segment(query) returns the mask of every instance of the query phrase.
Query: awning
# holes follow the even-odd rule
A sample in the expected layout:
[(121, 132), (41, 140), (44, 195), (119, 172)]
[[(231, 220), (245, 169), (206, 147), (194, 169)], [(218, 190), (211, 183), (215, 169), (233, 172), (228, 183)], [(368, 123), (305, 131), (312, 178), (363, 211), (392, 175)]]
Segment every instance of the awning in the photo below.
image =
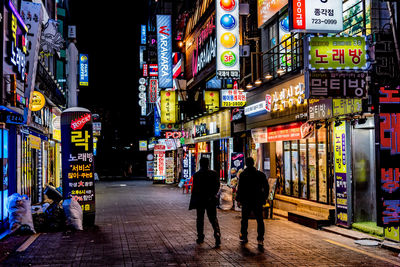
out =
[(24, 118), (24, 115), (17, 112), (5, 106), (0, 105), (0, 120), (3, 122), (11, 124), (25, 124), (26, 122)]

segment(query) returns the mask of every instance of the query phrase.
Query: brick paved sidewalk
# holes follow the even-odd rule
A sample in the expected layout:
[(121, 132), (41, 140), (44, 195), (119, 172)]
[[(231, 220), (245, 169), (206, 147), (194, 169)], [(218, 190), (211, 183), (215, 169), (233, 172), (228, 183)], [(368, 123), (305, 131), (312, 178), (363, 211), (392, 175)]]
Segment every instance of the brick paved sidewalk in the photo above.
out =
[(222, 246), (218, 249), (213, 249), (214, 241), (209, 223), (205, 222), (206, 243), (199, 245), (195, 244), (195, 211), (188, 211), (189, 195), (183, 194), (181, 189), (164, 185), (155, 185), (147, 181), (119, 181), (117, 182), (101, 182), (96, 185), (97, 210), (96, 215), (96, 227), (81, 232), (41, 234), (25, 251), (11, 254), (7, 259), (0, 263), (1, 266), (165, 266), (366, 266), (400, 266), (400, 261), (395, 253), (376, 247), (361, 247), (354, 244), (354, 240), (335, 234), (316, 230), (283, 220), (266, 220), (265, 252), (258, 252), (256, 244), (256, 223), (253, 219), (249, 223), (249, 242), (245, 247), (239, 244), (240, 213), (232, 211), (218, 211), (222, 235)]

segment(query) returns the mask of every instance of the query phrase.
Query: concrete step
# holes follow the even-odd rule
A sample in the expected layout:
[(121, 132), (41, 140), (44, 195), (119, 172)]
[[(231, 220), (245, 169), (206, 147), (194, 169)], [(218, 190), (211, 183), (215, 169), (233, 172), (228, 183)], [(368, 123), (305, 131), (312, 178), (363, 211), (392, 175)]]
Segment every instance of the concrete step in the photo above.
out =
[(298, 211), (289, 211), (288, 214), (288, 220), (294, 222), (298, 223), (302, 225), (316, 229), (320, 229), (323, 225), (324, 226), (332, 224), (331, 221), (323, 217), (322, 217), (307, 213)]

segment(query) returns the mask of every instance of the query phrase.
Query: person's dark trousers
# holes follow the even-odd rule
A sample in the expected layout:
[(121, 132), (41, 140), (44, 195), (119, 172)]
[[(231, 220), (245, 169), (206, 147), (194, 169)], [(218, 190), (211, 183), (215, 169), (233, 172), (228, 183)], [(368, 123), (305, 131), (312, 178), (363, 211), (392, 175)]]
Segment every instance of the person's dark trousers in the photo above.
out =
[(215, 238), (219, 238), (221, 236), (220, 231), (219, 225), (217, 217), (217, 212), (216, 207), (212, 205), (213, 206), (209, 206), (206, 208), (198, 208), (197, 211), (197, 219), (196, 221), (198, 238), (201, 240), (205, 239), (204, 238), (204, 214), (206, 210), (207, 214), (207, 215), (210, 222), (213, 228), (214, 232), (214, 236)]
[(264, 240), (264, 234), (265, 230), (263, 218), (263, 210), (262, 205), (242, 205), (242, 210), (241, 229), (241, 233), (242, 239), (247, 239), (247, 237), (248, 231), (247, 233), (248, 225), (248, 220), (251, 212), (252, 210), (254, 214), (257, 222), (257, 231), (258, 235), (257, 240), (262, 241)]

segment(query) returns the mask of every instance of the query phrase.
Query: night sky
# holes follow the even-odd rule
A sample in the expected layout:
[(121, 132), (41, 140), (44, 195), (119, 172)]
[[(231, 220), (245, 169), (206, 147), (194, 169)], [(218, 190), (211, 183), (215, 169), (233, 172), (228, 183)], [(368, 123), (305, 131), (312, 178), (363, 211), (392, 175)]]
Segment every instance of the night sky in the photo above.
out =
[(147, 24), (147, 0), (123, 1), (92, 1), (70, 0), (70, 14), (71, 18), (70, 25), (76, 25), (77, 31), (77, 47), (80, 53), (89, 53), (89, 87), (80, 88), (78, 105), (89, 109), (94, 113), (100, 113), (103, 126), (102, 132), (103, 150), (99, 153), (110, 156), (112, 151), (108, 150), (115, 145), (125, 146), (131, 143), (137, 144), (138, 109), (137, 99), (138, 89), (139, 69), (138, 53), (139, 55), (140, 24)]

